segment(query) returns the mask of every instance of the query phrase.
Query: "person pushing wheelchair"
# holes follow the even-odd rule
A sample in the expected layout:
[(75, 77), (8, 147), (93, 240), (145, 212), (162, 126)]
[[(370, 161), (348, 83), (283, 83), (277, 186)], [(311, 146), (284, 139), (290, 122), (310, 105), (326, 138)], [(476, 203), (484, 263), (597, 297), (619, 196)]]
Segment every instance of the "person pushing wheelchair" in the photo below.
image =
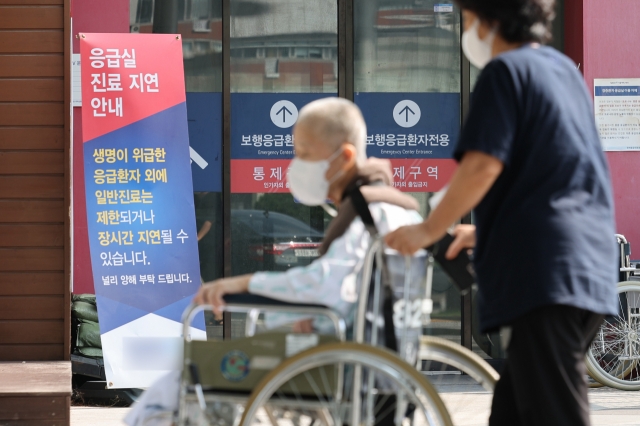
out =
[(505, 327), (511, 333), (506, 362), (494, 394), (489, 425), (590, 425), (584, 356), (605, 315), (617, 313), (616, 281), (617, 273), (613, 203), (609, 173), (595, 124), (592, 103), (581, 74), (569, 57), (540, 44), (549, 40), (554, 10), (554, 0), (455, 0), (462, 10), (464, 25), (462, 49), (471, 63), (482, 70), (473, 92), (470, 109), (454, 154), (459, 166), (444, 197), (424, 223), (402, 228), (386, 236), (386, 243), (405, 255), (438, 241), (453, 223), (474, 208), (476, 225), (459, 225), (446, 256), (453, 258), (463, 249), (475, 247), (474, 261), (478, 284), (478, 304), (481, 330), (486, 332)]

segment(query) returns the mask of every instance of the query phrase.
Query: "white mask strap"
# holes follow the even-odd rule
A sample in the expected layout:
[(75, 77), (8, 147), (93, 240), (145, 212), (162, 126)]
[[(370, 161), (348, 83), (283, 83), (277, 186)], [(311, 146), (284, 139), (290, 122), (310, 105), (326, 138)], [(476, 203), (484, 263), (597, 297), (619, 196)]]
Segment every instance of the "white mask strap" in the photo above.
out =
[[(329, 158), (325, 160), (330, 165), (341, 153), (345, 149), (341, 147), (341, 148), (332, 154)], [(331, 184), (341, 177), (344, 173), (344, 170), (341, 169), (328, 180), (328, 183)]]
[(339, 149), (333, 153), (330, 157), (325, 160), (329, 162), (330, 163), (332, 163), (342, 152), (344, 148), (341, 145), (340, 149)]

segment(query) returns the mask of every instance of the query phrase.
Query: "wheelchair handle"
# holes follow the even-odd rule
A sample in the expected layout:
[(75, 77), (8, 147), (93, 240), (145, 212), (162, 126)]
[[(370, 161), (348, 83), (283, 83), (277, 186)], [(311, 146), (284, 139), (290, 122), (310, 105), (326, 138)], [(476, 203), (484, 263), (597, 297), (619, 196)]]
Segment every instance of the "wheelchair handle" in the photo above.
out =
[[(242, 304), (238, 303), (224, 305), (223, 310), (227, 312), (245, 313), (249, 313), (253, 311), (275, 311), (281, 313), (285, 313), (298, 314), (306, 316), (312, 316), (319, 315), (327, 317), (332, 321), (337, 335), (341, 341), (346, 341), (346, 321), (335, 312), (327, 308), (314, 307), (304, 306), (302, 307), (283, 305)], [(182, 317), (183, 331), (183, 338), (185, 342), (191, 341), (189, 329), (193, 320), (198, 313), (205, 311), (213, 311), (212, 305), (198, 305), (192, 302), (185, 310)]]
[(462, 249), (454, 259), (446, 259), (446, 253), (449, 247), (455, 238), (451, 234), (447, 233), (443, 238), (426, 249), (440, 265), (453, 282), (462, 295), (466, 295), (472, 288), (476, 281), (475, 271), (473, 269), (473, 265), (469, 256), (466, 250)]

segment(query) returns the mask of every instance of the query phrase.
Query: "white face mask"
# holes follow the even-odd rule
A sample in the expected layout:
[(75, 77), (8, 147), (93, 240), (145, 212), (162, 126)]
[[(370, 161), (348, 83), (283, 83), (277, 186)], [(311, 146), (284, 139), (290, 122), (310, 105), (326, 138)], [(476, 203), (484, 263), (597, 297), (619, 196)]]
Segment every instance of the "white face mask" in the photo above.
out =
[(488, 62), (492, 59), (492, 45), (497, 31), (494, 27), (484, 40), (480, 39), (478, 34), (478, 30), (480, 23), (480, 19), (477, 17), (469, 30), (463, 32), (461, 41), (463, 52), (470, 62), (471, 64), (480, 69), (484, 68)]
[(343, 174), (342, 170), (332, 177), (330, 181), (326, 179), (325, 175), (330, 166), (331, 162), (341, 154), (342, 148), (327, 159), (318, 161), (307, 161), (294, 157), (287, 173), (287, 179), (290, 191), (295, 198), (302, 203), (308, 206), (318, 206), (324, 204), (327, 199), (330, 185)]

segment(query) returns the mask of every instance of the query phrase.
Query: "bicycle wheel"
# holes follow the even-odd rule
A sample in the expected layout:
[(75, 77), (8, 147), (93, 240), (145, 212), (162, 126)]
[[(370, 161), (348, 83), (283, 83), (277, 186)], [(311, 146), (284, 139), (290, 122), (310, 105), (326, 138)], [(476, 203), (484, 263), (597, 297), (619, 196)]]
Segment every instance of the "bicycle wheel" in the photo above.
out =
[(617, 315), (606, 318), (599, 330), (590, 347), (585, 360), (588, 372), (595, 380), (607, 386), (622, 390), (640, 390), (640, 336), (640, 282), (625, 281), (618, 284), (619, 311)]
[(455, 425), (484, 425), (488, 424), (493, 394), (499, 375), (488, 363), (475, 353), (460, 345), (442, 338), (431, 336), (421, 336), (419, 357), (422, 361), (422, 370), (437, 390), (447, 409)]
[(594, 389), (603, 387), (604, 385), (595, 379), (588, 373), (585, 375), (585, 379), (587, 383), (588, 388), (590, 389)]
[(254, 389), (246, 405), (240, 424), (246, 426), (270, 422), (271, 426), (298, 425), (330, 426), (348, 424), (366, 425), (383, 424), (396, 424), (404, 418), (411, 418), (418, 424), (447, 426), (452, 424), (444, 404), (431, 384), (414, 368), (386, 349), (348, 342), (321, 345), (289, 358), (268, 374)]

